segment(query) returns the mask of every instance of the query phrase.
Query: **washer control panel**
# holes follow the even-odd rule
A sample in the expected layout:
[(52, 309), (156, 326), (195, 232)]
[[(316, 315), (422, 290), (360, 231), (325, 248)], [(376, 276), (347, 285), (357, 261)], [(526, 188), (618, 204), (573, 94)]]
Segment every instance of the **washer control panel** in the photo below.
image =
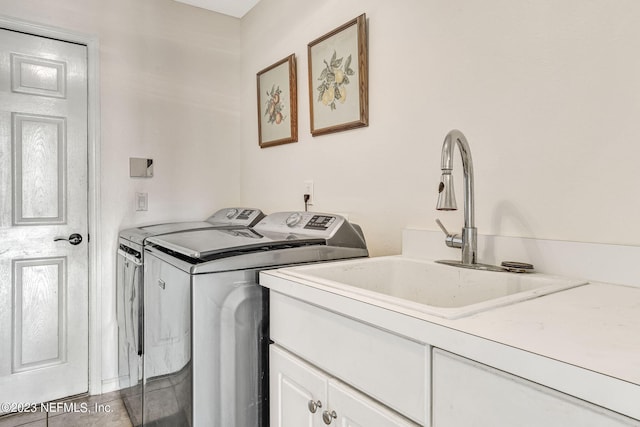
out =
[(302, 214), (298, 212), (295, 212), (290, 215), (286, 218), (285, 222), (288, 227), (294, 227), (299, 224), (302, 219)]
[(338, 228), (347, 222), (342, 216), (330, 214), (307, 212), (279, 212), (267, 216), (260, 221), (254, 228), (257, 232), (267, 232), (294, 233), (327, 238), (333, 235)]
[(329, 229), (332, 224), (336, 221), (336, 217), (327, 215), (314, 215), (306, 224), (303, 228), (310, 230), (325, 230)]

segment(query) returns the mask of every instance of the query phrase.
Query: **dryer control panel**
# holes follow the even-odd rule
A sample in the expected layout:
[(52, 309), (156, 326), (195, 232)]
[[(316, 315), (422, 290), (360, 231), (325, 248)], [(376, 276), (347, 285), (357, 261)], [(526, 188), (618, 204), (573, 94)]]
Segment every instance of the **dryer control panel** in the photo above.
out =
[(219, 210), (209, 217), (206, 221), (214, 225), (224, 224), (225, 225), (234, 225), (250, 227), (254, 225), (265, 216), (264, 215), (261, 210), (251, 208), (233, 207)]

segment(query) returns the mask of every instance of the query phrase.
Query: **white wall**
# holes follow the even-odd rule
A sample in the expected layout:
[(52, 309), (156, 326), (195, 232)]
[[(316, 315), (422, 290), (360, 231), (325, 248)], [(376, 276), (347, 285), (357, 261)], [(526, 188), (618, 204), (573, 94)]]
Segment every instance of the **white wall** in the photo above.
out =
[[(117, 328), (115, 314), (115, 256), (118, 230), (129, 226), (173, 220), (201, 220), (217, 209), (238, 203), (240, 190), (238, 167), (240, 150), (238, 146), (240, 122), (239, 110), (240, 20), (167, 0), (19, 0), (0, 0), (0, 14), (41, 24), (97, 36), (100, 44), (101, 120), (101, 224), (102, 277), (103, 375), (106, 391), (114, 385), (109, 381), (117, 376)], [(151, 179), (129, 179), (129, 157), (149, 157), (155, 160), (155, 176)], [(146, 212), (134, 212), (134, 192), (148, 192), (150, 209)]]
[[(262, 0), (242, 21), (165, 0), (0, 0), (0, 14), (98, 36), (100, 42), (102, 197), (102, 256), (104, 352), (103, 378), (108, 381), (115, 376), (115, 309), (113, 305), (116, 237), (119, 228), (168, 220), (200, 219), (219, 207), (240, 203), (270, 211), (302, 209), (302, 181), (315, 180), (316, 210), (343, 212), (364, 227), (373, 256), (400, 252), (401, 230), (408, 226), (436, 229), (433, 219), (439, 216), (452, 231), (462, 225), (461, 213), (435, 212), (441, 142), (449, 129), (460, 128), (469, 139), (475, 163), (477, 224), (480, 233), (565, 240), (638, 245), (640, 241), (638, 184), (640, 173), (635, 161), (640, 156), (640, 41), (640, 3), (630, 0), (465, 0), (403, 0), (399, 3), (379, 0)], [(369, 19), (370, 127), (312, 138), (309, 132), (306, 44), (365, 11)], [(257, 148), (256, 72), (292, 53), (298, 57), (299, 142), (266, 149)], [(128, 157), (154, 157), (157, 175), (148, 181), (128, 178)], [(134, 192), (149, 192), (150, 210), (146, 213), (133, 212)], [(462, 183), (458, 164), (457, 185)]]
[[(378, 0), (262, 0), (242, 21), (242, 200), (270, 211), (302, 208), (302, 183), (306, 178), (315, 180), (316, 210), (349, 213), (352, 220), (362, 225), (374, 256), (400, 252), (401, 229), (408, 226), (437, 230), (434, 220), (438, 216), (451, 231), (462, 227), (462, 210), (452, 213), (435, 211), (441, 144), (447, 132), (456, 127), (466, 134), (474, 159), (476, 191), (476, 224), (480, 233), (552, 239), (636, 245), (640, 244), (640, 202), (638, 186), (640, 182), (640, 66), (640, 3), (630, 0), (483, 0), (404, 0), (397, 2)], [(306, 44), (364, 12), (369, 19), (370, 127), (311, 138), (310, 134)], [(260, 150), (257, 142), (255, 73), (291, 53), (298, 57), (299, 142)], [(459, 164), (456, 171), (458, 202), (462, 207), (462, 176)]]

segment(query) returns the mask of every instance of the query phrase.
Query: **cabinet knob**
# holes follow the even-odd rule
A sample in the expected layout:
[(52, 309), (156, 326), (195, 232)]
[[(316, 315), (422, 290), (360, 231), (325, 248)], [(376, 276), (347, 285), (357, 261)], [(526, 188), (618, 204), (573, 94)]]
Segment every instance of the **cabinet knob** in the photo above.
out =
[(323, 410), (322, 416), (324, 423), (327, 425), (331, 424), (332, 420), (337, 418), (337, 414), (334, 410), (330, 412), (326, 410), (324, 412)]
[(308, 404), (308, 408), (311, 413), (316, 413), (317, 409), (322, 407), (322, 404), (320, 400), (317, 401), (309, 400)]

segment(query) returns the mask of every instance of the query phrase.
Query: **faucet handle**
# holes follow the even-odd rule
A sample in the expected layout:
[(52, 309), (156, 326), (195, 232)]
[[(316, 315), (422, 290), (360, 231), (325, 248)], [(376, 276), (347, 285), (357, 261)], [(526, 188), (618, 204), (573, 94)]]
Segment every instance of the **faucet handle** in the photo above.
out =
[(443, 232), (444, 234), (448, 236), (450, 234), (441, 221), (437, 218), (436, 217), (435, 221), (440, 228)]
[(458, 248), (462, 248), (462, 238), (460, 234), (453, 234), (448, 232), (448, 231), (439, 219), (436, 219), (435, 221), (446, 236), (445, 242), (448, 247)]

